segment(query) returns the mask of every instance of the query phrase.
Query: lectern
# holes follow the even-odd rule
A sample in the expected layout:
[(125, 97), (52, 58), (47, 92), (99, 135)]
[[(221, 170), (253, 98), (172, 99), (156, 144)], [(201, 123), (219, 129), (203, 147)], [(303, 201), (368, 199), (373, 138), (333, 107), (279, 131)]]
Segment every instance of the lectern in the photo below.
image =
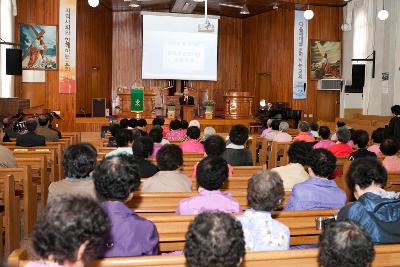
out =
[(194, 119), (194, 111), (195, 105), (182, 105), (181, 107), (183, 110), (183, 118), (180, 119), (183, 119), (189, 122), (189, 121)]
[(245, 119), (252, 118), (252, 112), (253, 98), (254, 98), (251, 93), (247, 92), (228, 92), (224, 95), (225, 109), (225, 119)]

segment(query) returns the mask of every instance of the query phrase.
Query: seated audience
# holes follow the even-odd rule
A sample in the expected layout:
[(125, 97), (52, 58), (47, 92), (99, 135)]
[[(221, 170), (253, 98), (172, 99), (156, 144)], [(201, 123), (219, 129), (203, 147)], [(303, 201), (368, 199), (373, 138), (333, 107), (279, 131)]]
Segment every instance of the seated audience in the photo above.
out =
[(292, 140), (292, 136), (287, 133), (288, 129), (289, 129), (289, 125), (287, 122), (283, 121), (281, 121), (279, 125), (279, 132), (274, 136), (272, 140), (276, 142), (291, 142)]
[(346, 127), (347, 129), (346, 124), (346, 123), (342, 121), (337, 121), (336, 124), (336, 130), (335, 133), (332, 134), (331, 139), (331, 140), (335, 142), (339, 140), (337, 138), (337, 134), (336, 132), (337, 132), (339, 128)]
[(44, 136), (39, 135), (35, 133), (35, 131), (37, 127), (37, 123), (34, 119), (29, 119), (25, 124), (27, 131), (27, 133), (20, 135), (19, 134), (16, 138), (16, 145), (19, 146), (27, 147), (40, 146), (44, 146), (46, 145), (46, 141)]
[(183, 152), (184, 153), (204, 153), (204, 147), (202, 143), (198, 140), (200, 136), (200, 130), (198, 127), (194, 126), (190, 126), (187, 130), (187, 135), (189, 138), (189, 140), (183, 142), (179, 145)]
[(201, 139), (201, 142), (204, 143), (204, 142), (208, 137), (216, 134), (216, 130), (213, 127), (209, 126), (204, 128), (203, 135)]
[(290, 145), (288, 152), (289, 165), (274, 168), (271, 170), (278, 173), (282, 179), (285, 190), (291, 190), (294, 185), (309, 179), (309, 174), (305, 171), (304, 166), (306, 166), (308, 162), (308, 156), (311, 150), (311, 145), (305, 142), (301, 141), (300, 142), (296, 142)]
[(233, 166), (253, 166), (253, 161), (251, 152), (245, 148), (245, 144), (248, 138), (249, 131), (247, 127), (243, 125), (234, 125), (231, 129), (229, 135), (230, 144), (226, 146), (226, 149), (223, 154), (223, 158), (227, 161), (227, 163)]
[(159, 171), (157, 167), (148, 160), (148, 156), (152, 155), (153, 147), (153, 142), (151, 138), (151, 137), (146, 136), (138, 138), (133, 144), (132, 147), (132, 152), (137, 164), (139, 168), (140, 178), (147, 178), (152, 176), (158, 172)]
[(270, 131), (264, 135), (264, 139), (265, 138), (269, 140), (273, 140), (273, 139), (279, 132), (280, 120), (273, 120), (271, 124), (271, 131)]
[[(18, 165), (17, 164), (16, 160), (13, 154), (7, 147), (0, 144), (0, 168), (14, 168)], [(0, 140), (2, 140), (3, 136), (3, 129), (1, 123), (0, 125)]]
[(372, 145), (368, 147), (368, 150), (375, 153), (377, 157), (383, 156), (380, 150), (380, 145), (383, 141), (385, 138), (385, 129), (383, 128), (379, 128), (375, 130), (374, 130), (371, 136), (372, 141)]
[(395, 138), (398, 141), (400, 141), (400, 105), (395, 105), (391, 107), (391, 111), (393, 115), (393, 117), (391, 118), (387, 128), (385, 129), (386, 131), (386, 136)]
[(319, 262), (321, 267), (369, 267), (374, 259), (375, 255), (374, 245), (368, 233), (356, 223), (349, 221), (343, 221), (341, 222), (337, 222), (329, 226), (321, 233), (320, 238)]
[(130, 119), (124, 118), (120, 120), (120, 128), (123, 129), (128, 129), (129, 125), (129, 120)]
[(136, 122), (136, 128), (134, 129), (138, 129), (140, 132), (142, 137), (143, 136), (147, 136), (148, 134), (146, 130), (147, 123), (146, 119), (142, 119), (144, 118), (140, 119)]
[(4, 118), (3, 120), (3, 124), (4, 130), (3, 128), (4, 135), (1, 140), (4, 142), (10, 142), (10, 138), (16, 138), (18, 134), (13, 130), (13, 126), (12, 119), (10, 118)]
[(261, 134), (262, 139), (263, 138), (266, 138), (266, 135), (270, 132), (272, 131), (272, 124), (273, 120), (271, 119), (267, 119), (269, 120), (266, 120), (263, 124), (264, 129)]
[(153, 152), (151, 156), (152, 157), (156, 157), (157, 153), (161, 147), (165, 144), (169, 144), (169, 141), (165, 139), (163, 139), (163, 130), (160, 126), (156, 125), (151, 129), (149, 133), (149, 137), (152, 138), (152, 139), (154, 143), (153, 148)]
[(249, 180), (247, 191), (247, 197), (250, 208), (237, 218), (241, 223), (243, 228), (246, 245), (246, 250), (256, 251), (284, 250), (289, 249), (290, 233), (288, 227), (276, 220), (272, 218), (271, 213), (274, 210), (281, 204), (284, 197), (284, 193), (283, 182), (278, 173), (270, 171), (264, 171), (253, 175)]
[(184, 136), (183, 132), (181, 130), (181, 123), (179, 120), (175, 119), (170, 122), (170, 131), (166, 134), (166, 138), (168, 141), (172, 141), (179, 140)]
[(161, 170), (153, 176), (145, 180), (143, 184), (142, 192), (192, 192), (192, 183), (191, 179), (181, 172), (180, 168), (183, 164), (183, 154), (181, 149), (177, 145), (171, 144), (167, 144), (162, 147), (158, 152), (156, 157), (157, 163), (157, 167)]
[(302, 121), (300, 122), (299, 123), (298, 128), (300, 131), (300, 133), (295, 137), (293, 139), (294, 142), (302, 141), (309, 142), (314, 142), (315, 140), (314, 136), (310, 133), (310, 127), (307, 121)]
[(388, 172), (393, 172), (400, 171), (400, 159), (397, 155), (398, 152), (400, 148), (400, 145), (397, 139), (391, 138), (386, 138), (380, 145), (380, 149), (382, 153), (385, 157), (382, 163)]
[(186, 134), (187, 130), (189, 126), (189, 123), (185, 120), (181, 120), (181, 132), (182, 130), (184, 137)]
[(121, 129), (119, 125), (120, 124), (113, 124), (110, 126), (110, 130), (111, 136), (108, 141), (107, 147), (117, 147), (116, 138), (116, 137), (118, 133)]
[(337, 139), (337, 143), (329, 147), (328, 150), (333, 153), (336, 157), (340, 156), (347, 157), (352, 153), (352, 147), (347, 144), (349, 141), (351, 137), (351, 132), (345, 127), (341, 127), (336, 131)]
[(197, 120), (191, 120), (188, 125), (188, 127), (195, 126), (200, 129), (200, 122)]
[(105, 157), (110, 157), (115, 155), (124, 154), (132, 154), (132, 148), (131, 150), (132, 144), (131, 146), (132, 140), (132, 131), (127, 129), (122, 129), (117, 132), (116, 137), (115, 139), (117, 148), (114, 150), (106, 154)]
[(169, 128), (168, 127), (164, 125), (165, 121), (165, 119), (161, 116), (157, 116), (157, 117), (153, 119), (152, 124), (153, 126), (157, 126), (157, 125), (161, 127), (163, 130), (163, 138), (165, 138), (167, 133), (169, 132)]
[(99, 204), (90, 198), (66, 196), (56, 198), (50, 203), (48, 203), (43, 213), (37, 221), (32, 234), (31, 241), (33, 249), (40, 260), (36, 262), (29, 262), (26, 267), (63, 266), (67, 267), (82, 266), (89, 261), (97, 258), (101, 252), (107, 234), (110, 228), (110, 223), (106, 214)]
[(48, 116), (44, 115), (40, 115), (38, 119), (39, 127), (38, 126), (35, 132), (37, 134), (45, 137), (46, 141), (50, 142), (54, 142), (59, 141), (59, 137), (57, 132), (52, 129), (49, 128), (49, 124), (50, 120)]
[[(210, 136), (205, 140), (204, 144), (205, 154), (208, 156), (213, 156), (218, 157), (222, 156), (226, 148), (224, 139), (220, 136), (215, 134)], [(228, 177), (231, 177), (233, 174), (233, 168), (230, 164), (226, 164), (228, 165)], [(196, 174), (197, 164), (196, 164), (193, 169), (192, 176), (194, 178), (196, 178)]]
[(354, 134), (354, 144), (356, 145), (357, 149), (357, 150), (351, 153), (349, 157), (349, 160), (353, 160), (358, 158), (367, 157), (372, 157), (376, 158), (376, 154), (373, 152), (368, 151), (367, 148), (366, 148), (369, 142), (369, 133), (364, 130), (356, 130)]
[(133, 118), (129, 119), (128, 125), (128, 129), (131, 130), (135, 128), (136, 128), (137, 124), (137, 119)]
[(237, 200), (231, 196), (231, 194), (227, 192), (221, 192), (221, 189), (228, 177), (228, 167), (226, 162), (222, 157), (209, 156), (205, 158), (198, 164), (196, 174), (196, 179), (199, 186), (198, 195), (190, 198), (181, 200), (176, 211), (176, 214), (181, 215), (187, 215), (198, 214), (204, 211), (219, 211), (229, 213), (238, 213), (242, 211)]
[(337, 218), (339, 221), (347, 219), (359, 223), (369, 233), (374, 243), (400, 243), (400, 193), (388, 192), (383, 189), (386, 185), (387, 181), (387, 172), (379, 160), (372, 158), (363, 158), (355, 160), (351, 164), (347, 176), (347, 182), (350, 189), (354, 191), (354, 195), (357, 200), (343, 208), (339, 211)]
[(219, 212), (213, 213), (205, 212), (198, 215), (190, 225), (186, 235), (186, 239), (184, 251), (185, 256), (188, 267), (209, 267), (213, 266), (217, 267), (236, 267), (240, 265), (245, 255), (245, 243), (241, 224), (234, 217), (229, 214)]
[(140, 180), (139, 165), (132, 156), (126, 155), (120, 155), (104, 159), (100, 163), (95, 169), (93, 175), (96, 191), (99, 197), (103, 201), (102, 206), (110, 218), (112, 227), (104, 246), (102, 257), (125, 257), (147, 255), (157, 255), (159, 239), (157, 229), (153, 223), (139, 216), (131, 209), (124, 204), (131, 200), (134, 192), (140, 184)]
[(314, 122), (310, 123), (310, 134), (315, 138), (319, 138), (319, 127), (318, 123)]
[(335, 209), (342, 208), (346, 203), (346, 195), (344, 191), (339, 188), (334, 180), (329, 180), (328, 178), (334, 171), (336, 167), (336, 158), (332, 153), (324, 149), (315, 149), (310, 152), (308, 165), (309, 169), (310, 178), (304, 182), (296, 184), (293, 188), (290, 196), (284, 210), (312, 210)]
[(49, 187), (48, 198), (48, 203), (56, 196), (64, 194), (77, 195), (81, 195), (97, 199), (97, 198), (92, 177), (90, 176), (96, 165), (97, 153), (96, 149), (90, 143), (80, 143), (69, 146), (64, 152), (63, 165), (64, 175), (65, 179), (51, 183)]
[(321, 139), (318, 143), (313, 146), (314, 149), (317, 149), (322, 148), (327, 149), (331, 146), (335, 144), (333, 141), (329, 140), (330, 135), (330, 131), (329, 127), (325, 126), (321, 126), (319, 129), (318, 133)]

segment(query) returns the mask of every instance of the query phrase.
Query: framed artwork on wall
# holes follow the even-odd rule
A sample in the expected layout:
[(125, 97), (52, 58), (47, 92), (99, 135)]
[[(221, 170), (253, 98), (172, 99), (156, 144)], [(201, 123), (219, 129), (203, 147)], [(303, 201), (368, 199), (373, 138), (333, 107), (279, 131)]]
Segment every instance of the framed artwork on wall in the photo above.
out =
[(310, 73), (311, 80), (330, 79), (341, 79), (341, 61), (342, 63), (341, 54), (341, 42), (336, 41), (311, 40), (310, 53), (311, 56)]

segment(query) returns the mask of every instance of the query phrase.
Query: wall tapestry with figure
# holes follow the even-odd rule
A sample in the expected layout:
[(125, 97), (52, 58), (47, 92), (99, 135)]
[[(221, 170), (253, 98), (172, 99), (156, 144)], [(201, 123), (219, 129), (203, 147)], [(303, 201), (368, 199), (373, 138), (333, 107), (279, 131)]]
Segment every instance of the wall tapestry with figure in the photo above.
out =
[(311, 67), (310, 65), (311, 78), (312, 80), (327, 79), (341, 79), (341, 42), (335, 41), (331, 41), (311, 40), (310, 55), (311, 53)]

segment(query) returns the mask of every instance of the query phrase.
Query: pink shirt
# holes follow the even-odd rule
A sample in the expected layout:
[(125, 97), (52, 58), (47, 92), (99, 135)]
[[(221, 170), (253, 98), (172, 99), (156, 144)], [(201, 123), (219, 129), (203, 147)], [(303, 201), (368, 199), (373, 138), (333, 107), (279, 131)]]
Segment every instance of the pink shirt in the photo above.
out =
[(195, 215), (200, 213), (204, 211), (219, 211), (229, 213), (237, 213), (241, 212), (240, 204), (236, 199), (232, 197), (230, 193), (226, 192), (221, 192), (220, 190), (216, 190), (210, 191), (203, 188), (199, 188), (199, 194), (190, 198), (181, 200), (176, 211), (176, 215)]
[(151, 156), (152, 157), (154, 157), (155, 158), (158, 152), (162, 146), (162, 144), (160, 143), (154, 143), (153, 146), (153, 152)]
[(393, 172), (400, 171), (400, 158), (399, 158), (395, 155), (393, 156), (386, 156), (382, 162), (383, 166), (385, 167), (388, 172)]
[(204, 146), (198, 140), (190, 139), (190, 140), (180, 143), (180, 145), (179, 145), (183, 152), (184, 153), (204, 153)]
[(336, 143), (332, 142), (334, 141), (328, 140), (321, 140), (321, 141), (314, 145), (313, 148), (316, 149), (321, 149), (319, 148), (327, 149)]
[(292, 140), (292, 136), (285, 132), (281, 132), (277, 133), (273, 138), (273, 141), (278, 142), (291, 142)]
[(181, 131), (183, 130), (180, 129), (176, 130), (172, 130), (166, 134), (166, 139), (170, 140), (168, 141), (180, 140), (185, 134)]
[(294, 137), (293, 141), (295, 142), (297, 141), (314, 142), (315, 140), (315, 138), (307, 132), (301, 132), (295, 137)]
[(163, 132), (163, 137), (164, 139), (169, 131), (169, 128), (166, 126), (162, 126)]
[(380, 148), (380, 144), (378, 144), (374, 143), (373, 145), (369, 146), (367, 150), (371, 152), (374, 152), (377, 156), (378, 157), (382, 156), (382, 154)]
[(273, 128), (268, 128), (262, 131), (264, 132), (261, 133), (261, 137), (266, 138), (266, 135), (274, 130), (271, 129)]

